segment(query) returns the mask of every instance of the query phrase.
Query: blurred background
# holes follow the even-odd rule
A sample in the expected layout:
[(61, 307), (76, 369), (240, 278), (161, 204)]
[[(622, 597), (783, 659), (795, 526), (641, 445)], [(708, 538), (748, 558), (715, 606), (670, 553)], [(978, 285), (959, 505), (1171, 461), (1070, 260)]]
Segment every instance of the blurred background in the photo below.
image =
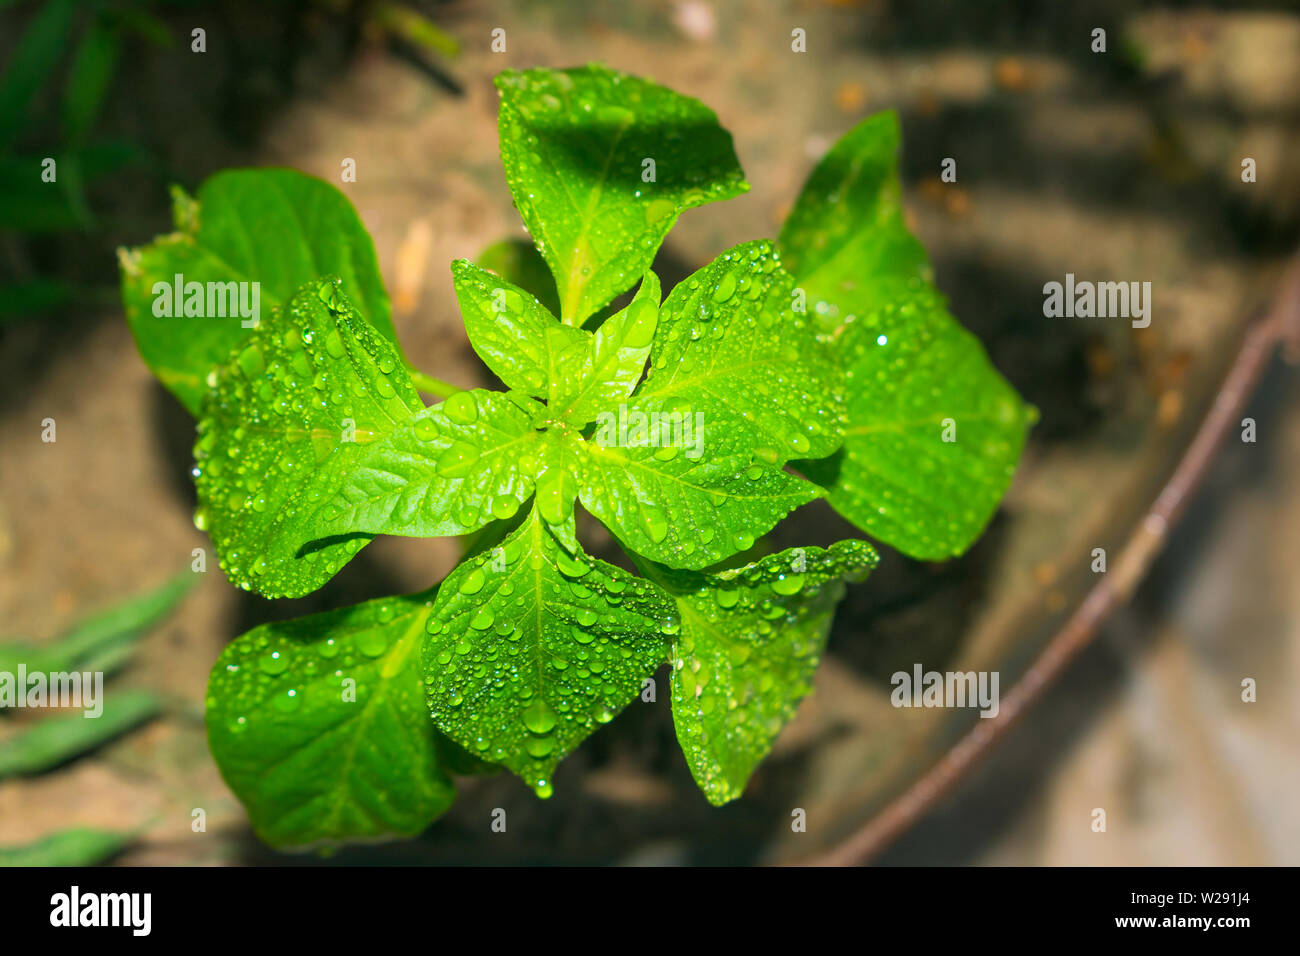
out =
[[(0, 636), (51, 648), (89, 614), (120, 608), (89, 629), (113, 654), (114, 683), (150, 701), (117, 735), (0, 773), (0, 848), (85, 826), (125, 835), (110, 859), (122, 864), (350, 863), (752, 863), (815, 859), (836, 850), (970, 729), (974, 712), (893, 709), (887, 700), (893, 671), (998, 669), (1004, 695), (1094, 583), (1092, 549), (1117, 552), (1185, 449), (1244, 333), (1300, 244), (1300, 14), (1292, 3), (781, 0), (230, 2), (0, 0)], [(742, 198), (690, 212), (668, 238), (656, 271), (676, 280), (738, 241), (774, 235), (813, 163), (857, 119), (890, 107), (903, 118), (905, 203), (956, 315), (983, 340), (995, 364), (1042, 413), (1010, 495), (983, 540), (962, 560), (930, 566), (893, 553), (842, 605), (816, 687), (741, 801), (713, 810), (696, 790), (673, 738), (668, 704), (631, 706), (560, 766), (552, 800), (541, 802), (508, 774), (463, 781), (455, 808), (419, 839), (316, 856), (279, 854), (259, 844), (208, 755), (201, 716), (207, 673), (225, 642), (260, 622), (428, 587), (458, 560), (458, 541), (378, 539), (322, 591), (304, 600), (268, 602), (234, 590), (214, 566), (183, 589), (171, 584), (208, 540), (192, 526), (191, 421), (139, 360), (118, 303), (115, 249), (170, 230), (168, 184), (194, 190), (207, 175), (234, 165), (288, 165), (340, 185), (373, 235), (407, 356), (427, 373), (468, 386), (488, 380), (463, 335), (447, 263), (522, 232), (498, 161), (494, 73), (507, 67), (572, 66), (596, 60), (702, 98), (731, 132), (753, 190)], [(1136, 594), (988, 758), (872, 862), (898, 864), (1300, 864), (1300, 420), (1296, 369), (1274, 359), (1244, 412), (1258, 423), (1254, 443), (1233, 431), (1171, 541)], [(1082, 278), (1153, 283), (1151, 327), (1113, 320), (1044, 319), (1042, 286), (1071, 272)], [(825, 508), (809, 507), (777, 530), (778, 546), (829, 542), (855, 533)], [(47, 716), (0, 715), (0, 748)], [(41, 158), (58, 158), (59, 185), (40, 184)], [(509, 834), (489, 832), (491, 808), (508, 809)], [(806, 808), (808, 832), (790, 833), (790, 808)], [(943, 158), (957, 158), (958, 182), (940, 181)], [(593, 549), (609, 542), (591, 521), (582, 532)], [(356, 183), (339, 182), (343, 159), (356, 159)], [(791, 52), (792, 29), (806, 30), (807, 53)], [(1242, 702), (1242, 679), (1257, 680), (1258, 700)], [(1107, 832), (1093, 832), (1093, 808), (1107, 810)], [(506, 52), (490, 51), (493, 29), (505, 29)], [(1256, 160), (1256, 182), (1242, 182), (1242, 159)], [(1106, 53), (1092, 53), (1094, 28), (1106, 30)], [(193, 29), (206, 30), (206, 52), (191, 51)], [(56, 420), (57, 442), (41, 441), (44, 419)], [(194, 808), (205, 810), (206, 832), (191, 830)]]

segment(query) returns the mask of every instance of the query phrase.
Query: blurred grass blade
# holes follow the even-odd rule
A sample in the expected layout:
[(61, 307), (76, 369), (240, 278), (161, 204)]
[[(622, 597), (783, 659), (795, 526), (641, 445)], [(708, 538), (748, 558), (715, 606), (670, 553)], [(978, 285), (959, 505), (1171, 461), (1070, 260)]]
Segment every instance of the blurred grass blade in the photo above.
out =
[(129, 6), (122, 6), (114, 11), (115, 20), (156, 48), (171, 48), (174, 44), (174, 40), (168, 27), (164, 22), (147, 11)]
[(75, 145), (84, 141), (99, 111), (112, 80), (119, 57), (121, 42), (119, 28), (96, 19), (88, 28), (78, 45), (64, 89), (63, 112), (63, 124), (65, 139)]
[(38, 721), (30, 727), (0, 740), (0, 778), (43, 772), (88, 752), (157, 715), (162, 708), (159, 699), (151, 693), (143, 691), (125, 691), (105, 694), (102, 716), (89, 720), (79, 710)]
[(135, 640), (148, 628), (158, 623), (169, 614), (194, 585), (195, 575), (188, 570), (178, 574), (156, 589), (134, 597), (87, 618), (74, 627), (58, 644), (79, 658), (94, 651), (100, 652)]
[(56, 157), (58, 179), (52, 184), (42, 180), (44, 156), (0, 156), (0, 230), (11, 229), (27, 233), (54, 233), (84, 225), (86, 215), (76, 194), (68, 192), (72, 184), (88, 183), (142, 159), (143, 155), (139, 148), (123, 143), (102, 143), (87, 147), (61, 151)]
[(75, 7), (74, 0), (49, 0), (33, 18), (0, 81), (0, 148), (5, 147), (24, 126), (32, 100), (41, 88), (46, 85), (65, 47)]
[(14, 671), (19, 663), (26, 664), (28, 671), (64, 671), (78, 668), (85, 658), (107, 656), (107, 660), (118, 660), (117, 655), (127, 653), (136, 640), (150, 627), (162, 620), (189, 591), (195, 579), (191, 572), (186, 571), (179, 574), (157, 589), (129, 599), (82, 621), (60, 639), (47, 645), (23, 643), (0, 644), (0, 671)]
[(448, 57), (456, 57), (459, 53), (459, 44), (456, 39), (422, 14), (400, 3), (390, 2), (378, 2), (372, 7), (372, 18), (393, 35), (418, 47)]
[(68, 283), (41, 278), (10, 284), (0, 284), (0, 324), (10, 320), (31, 317), (47, 313), (68, 303), (73, 289)]
[(53, 833), (39, 840), (20, 846), (0, 847), (0, 867), (31, 867), (90, 866), (105, 862), (124, 848), (131, 840), (130, 835), (88, 828), (73, 828)]
[(102, 672), (106, 680), (124, 666), (130, 659), (135, 649), (135, 641), (118, 644), (93, 653), (86, 657), (77, 664), (78, 671), (93, 673)]
[(128, 652), (134, 643), (149, 627), (162, 619), (188, 591), (194, 579), (190, 573), (182, 573), (155, 591), (133, 598), (82, 621), (58, 641), (46, 645), (21, 642), (0, 645), (0, 671), (14, 671), (19, 663), (26, 664), (28, 671), (62, 671), (77, 668), (88, 658), (97, 657), (111, 659), (119, 652)]

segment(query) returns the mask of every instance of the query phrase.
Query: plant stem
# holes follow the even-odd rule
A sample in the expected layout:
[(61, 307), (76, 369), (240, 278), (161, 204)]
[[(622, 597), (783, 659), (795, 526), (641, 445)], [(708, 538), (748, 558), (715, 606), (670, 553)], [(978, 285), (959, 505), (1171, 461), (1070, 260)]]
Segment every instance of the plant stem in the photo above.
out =
[(413, 383), (419, 390), (444, 399), (463, 390), (459, 387), (433, 377), (413, 368), (408, 365), (407, 370)]

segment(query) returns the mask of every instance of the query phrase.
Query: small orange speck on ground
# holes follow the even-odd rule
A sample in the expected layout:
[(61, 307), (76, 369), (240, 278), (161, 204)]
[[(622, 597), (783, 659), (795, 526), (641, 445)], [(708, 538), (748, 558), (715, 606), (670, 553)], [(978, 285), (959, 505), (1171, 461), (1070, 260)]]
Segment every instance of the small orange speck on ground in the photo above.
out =
[(1157, 405), (1156, 418), (1158, 426), (1168, 428), (1177, 423), (1181, 416), (1183, 405), (1183, 396), (1181, 391), (1177, 389), (1168, 389), (1161, 394)]
[(1209, 47), (1204, 38), (1198, 33), (1193, 31), (1186, 34), (1182, 39), (1180, 52), (1183, 60), (1189, 63), (1197, 63), (1204, 59), (1209, 52)]
[(970, 200), (968, 192), (954, 185), (949, 185), (946, 191), (945, 202), (945, 208), (950, 216), (959, 217), (966, 215), (970, 210)]
[(1159, 371), (1159, 378), (1162, 384), (1168, 387), (1178, 386), (1184, 379), (1192, 361), (1192, 356), (1190, 351), (1186, 349), (1181, 349), (1164, 359)]
[(944, 197), (945, 185), (937, 175), (923, 179), (919, 185), (919, 190), (922, 196), (928, 201), (939, 203), (943, 201)]
[(1149, 328), (1135, 328), (1132, 333), (1139, 357), (1142, 361), (1148, 361), (1152, 359), (1159, 345), (1158, 335)]
[(1092, 378), (1106, 378), (1113, 374), (1116, 362), (1114, 353), (1105, 342), (1092, 342), (1085, 349), (1085, 360)]
[(921, 195), (926, 201), (942, 206), (950, 216), (962, 216), (968, 213), (971, 205), (969, 193), (954, 184), (943, 182), (939, 176), (932, 176), (921, 181), (917, 187)]
[(994, 77), (997, 84), (1004, 89), (1014, 92), (1024, 91), (1029, 86), (1029, 72), (1021, 61), (1015, 57), (1003, 57), (994, 64)]
[(1058, 575), (1058, 570), (1052, 562), (1048, 561), (1042, 561), (1035, 565), (1033, 569), (1033, 575), (1036, 582), (1040, 587), (1048, 587), (1056, 582)]
[(938, 96), (930, 88), (924, 88), (918, 92), (915, 103), (915, 109), (921, 116), (932, 117), (938, 114), (941, 108), (942, 104)]
[(864, 107), (867, 98), (865, 88), (861, 83), (853, 82), (846, 82), (839, 85), (834, 94), (834, 103), (837, 109), (844, 113), (852, 114), (858, 112)]

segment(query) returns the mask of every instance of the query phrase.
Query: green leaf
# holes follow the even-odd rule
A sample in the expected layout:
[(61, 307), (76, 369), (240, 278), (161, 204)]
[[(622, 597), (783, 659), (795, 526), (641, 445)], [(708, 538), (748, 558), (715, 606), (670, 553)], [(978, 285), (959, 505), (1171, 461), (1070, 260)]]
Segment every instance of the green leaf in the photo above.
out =
[(494, 243), (480, 253), (476, 260), (478, 265), (502, 277), (537, 298), (552, 315), (559, 316), (560, 308), (555, 282), (545, 261), (532, 243), (522, 239), (509, 239)]
[(604, 321), (593, 335), (587, 337), (574, 347), (574, 354), (564, 357), (560, 364), (564, 371), (572, 369), (550, 401), (552, 414), (558, 418), (580, 426), (592, 421), (602, 411), (631, 394), (641, 379), (654, 337), (661, 297), (660, 282), (654, 272), (647, 272), (636, 295), (627, 307)]
[(401, 426), (411, 427), (412, 415), (424, 408), (393, 346), (355, 313), (334, 279), (307, 283), (285, 307), (255, 329), (250, 340), (214, 373), (215, 384), (202, 405), (196, 445), (196, 482), (200, 503), (195, 523), (210, 532), (224, 570), (234, 584), (270, 597), (306, 595), (330, 579), (370, 538), (360, 534), (335, 534), (327, 509), (349, 480), (351, 469), (368, 460), (369, 448)]
[[(194, 200), (175, 188), (174, 213), (177, 231), (141, 248), (120, 252), (123, 298), (129, 323), (143, 358), (157, 377), (197, 416), (208, 372), (253, 334), (238, 309), (224, 308), (214, 286), (204, 286), (203, 315), (188, 315), (174, 308), (172, 315), (154, 315), (155, 305), (180, 274), (186, 283), (257, 283), (260, 318), (265, 319), (306, 283), (328, 274), (342, 277), (344, 291), (371, 325), (398, 350), (390, 310), (371, 239), (350, 202), (338, 189), (320, 180), (288, 169), (247, 169), (222, 172), (205, 181)], [(245, 287), (245, 302), (251, 305), (251, 287)]]
[(78, 46), (64, 91), (63, 106), (63, 126), (65, 138), (72, 143), (81, 143), (89, 132), (111, 83), (120, 52), (120, 31), (116, 25), (96, 19), (89, 25)]
[(793, 312), (791, 280), (781, 270), (769, 242), (752, 242), (737, 246), (677, 286), (661, 307), (647, 376), (628, 406), (600, 413), (594, 435), (580, 447), (579, 495), (583, 504), (631, 550), (671, 567), (700, 569), (748, 548), (791, 510), (824, 494), (819, 488), (782, 470), (781, 465), (795, 454), (826, 455), (839, 446), (842, 409), (839, 372), (801, 316)]
[(809, 298), (822, 329), (835, 335), (834, 351), (845, 368), (848, 422), (840, 455), (799, 465), (806, 475), (828, 489), (831, 506), (863, 530), (916, 559), (939, 560), (961, 554), (979, 537), (1008, 487), (1034, 415), (993, 367), (979, 342), (949, 315), (942, 297), (930, 283), (930, 269), (923, 248), (907, 231), (902, 217), (896, 157), (900, 135), (895, 115), (886, 112), (863, 121), (836, 144), (813, 172), (781, 234), (782, 257)]
[[(563, 321), (576, 326), (633, 284), (649, 267), (660, 245), (682, 211), (710, 202), (734, 197), (748, 190), (728, 133), (719, 126), (715, 114), (700, 102), (643, 79), (595, 65), (563, 70), (504, 71), (495, 80), (501, 95), (499, 126), (502, 159), (515, 203), (556, 280)], [(654, 160), (654, 179), (650, 181), (647, 160)]]
[(856, 292), (858, 302), (879, 295), (876, 284), (912, 280), (929, 283), (932, 272), (923, 246), (908, 232), (904, 223), (897, 160), (901, 136), (897, 115), (888, 110), (865, 119), (843, 136), (821, 160), (804, 186), (781, 231), (778, 246), (783, 263), (809, 297), (812, 310), (827, 331), (834, 331), (843, 317), (834, 305), (837, 299)]
[(0, 150), (8, 145), (24, 127), (32, 102), (40, 90), (46, 86), (66, 46), (77, 5), (73, 0), (48, 0), (33, 18), (13, 52), (8, 67), (0, 80)]
[(461, 563), (440, 588), (422, 658), (429, 703), (437, 727), (472, 753), (508, 767), (544, 797), (550, 795), (552, 772), (560, 760), (639, 693), (642, 683), (665, 658), (668, 634), (675, 626), (672, 604), (645, 580), (581, 553), (571, 558), (557, 544), (534, 509), (500, 546)]
[(275, 846), (418, 834), (451, 805), (455, 788), (439, 762), (437, 736), (424, 705), (418, 665), (435, 592), (380, 599), (340, 610), (259, 626), (228, 645), (213, 669), (208, 688), (207, 719), (209, 744), (225, 780), (247, 808), (260, 838)]
[(55, 767), (96, 748), (156, 716), (161, 709), (159, 701), (153, 694), (142, 691), (119, 691), (102, 697), (102, 714), (98, 718), (87, 717), (82, 712), (49, 717), (0, 739), (0, 779), (16, 775), (36, 774)]
[(831, 506), (863, 530), (918, 560), (943, 560), (963, 553), (982, 533), (1011, 482), (1033, 414), (990, 363), (980, 343), (948, 314), (941, 296), (931, 289), (900, 286), (885, 300), (862, 306), (837, 343), (848, 367), (849, 418), (843, 455), (802, 465), (805, 474), (828, 489)]
[(781, 266), (771, 242), (762, 239), (735, 246), (676, 286), (662, 305), (648, 376), (635, 397), (686, 402), (712, 426), (737, 430), (763, 463), (783, 463), (792, 458), (821, 458), (838, 449), (844, 400), (842, 375), (838, 366), (795, 305), (793, 280)]
[(81, 621), (70, 631), (56, 641), (42, 644), (8, 643), (0, 644), (0, 672), (15, 672), (20, 663), (25, 665), (29, 672), (58, 672), (79, 669), (100, 670), (104, 668), (85, 668), (84, 661), (120, 650), (130, 650), (140, 636), (168, 615), (193, 586), (195, 575), (187, 571), (179, 574), (157, 589), (131, 598)]
[(469, 534), (494, 520), (512, 517), (534, 489), (534, 476), (545, 460), (550, 437), (536, 430), (528, 412), (508, 394), (477, 389), (458, 393), (443, 402), (420, 411), (328, 472), (330, 489), (315, 530), (323, 536), (359, 531), (421, 537)]
[(26, 845), (0, 847), (0, 867), (32, 867), (93, 866), (104, 862), (117, 854), (131, 842), (131, 835), (89, 828), (71, 828), (55, 832)]
[(733, 430), (705, 426), (703, 442), (693, 447), (690, 440), (677, 445), (620, 447), (619, 439), (602, 436), (601, 431), (579, 447), (578, 495), (584, 507), (604, 523), (627, 548), (660, 563), (679, 568), (701, 569), (746, 549), (794, 508), (825, 495), (822, 489), (765, 462), (755, 460), (751, 446)]
[(574, 506), (578, 493), (577, 475), (581, 459), (581, 439), (573, 433), (562, 434), (548, 443), (537, 478), (536, 495), (536, 508), (539, 515), (546, 523), (555, 537), (570, 555), (578, 555), (580, 550), (576, 535), (576, 521)]
[(467, 260), (456, 260), (452, 265), (454, 285), (471, 345), (491, 370), (510, 388), (538, 397), (545, 397), (563, 382), (559, 357), (572, 347), (584, 347), (591, 334), (559, 323), (533, 295)]
[(676, 732), (694, 778), (711, 803), (718, 806), (740, 796), (753, 771), (809, 691), (846, 580), (861, 580), (879, 562), (875, 551), (863, 541), (842, 541), (825, 550), (818, 548), (791, 548), (740, 568), (711, 575), (661, 571), (655, 575), (675, 597), (682, 625), (673, 645), (672, 707)]

